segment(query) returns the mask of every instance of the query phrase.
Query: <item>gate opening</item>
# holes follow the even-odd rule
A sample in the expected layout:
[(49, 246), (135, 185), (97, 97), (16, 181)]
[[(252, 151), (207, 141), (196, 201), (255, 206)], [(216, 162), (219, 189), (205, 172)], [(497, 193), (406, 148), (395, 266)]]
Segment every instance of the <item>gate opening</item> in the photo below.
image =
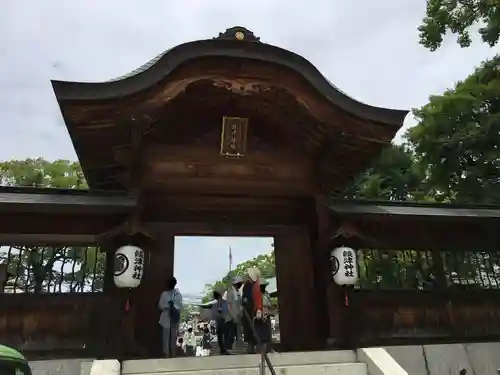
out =
[[(227, 291), (232, 288), (235, 277), (247, 277), (247, 268), (254, 267), (260, 270), (263, 293), (263, 299), (266, 305), (266, 318), (270, 327), (269, 346), (279, 343), (279, 316), (274, 248), (274, 237), (225, 237), (213, 236), (207, 237), (185, 236), (175, 236), (174, 274), (178, 282), (178, 288), (183, 297), (183, 309), (179, 332), (179, 338), (184, 338), (185, 333), (190, 326), (195, 333), (196, 345), (200, 347), (203, 355), (220, 355), (219, 338), (217, 332), (217, 314), (212, 305), (214, 301), (213, 291), (224, 291), (224, 300), (231, 300), (227, 296)], [(251, 351), (245, 341), (243, 324), (244, 314), (240, 312), (235, 320), (234, 314), (230, 314), (225, 318), (233, 324), (234, 339), (227, 338), (232, 334), (226, 333), (226, 339), (230, 344), (229, 352), (233, 354), (243, 354)], [(206, 330), (210, 339), (210, 345), (205, 345), (207, 337)], [(236, 290), (241, 297), (243, 287)]]

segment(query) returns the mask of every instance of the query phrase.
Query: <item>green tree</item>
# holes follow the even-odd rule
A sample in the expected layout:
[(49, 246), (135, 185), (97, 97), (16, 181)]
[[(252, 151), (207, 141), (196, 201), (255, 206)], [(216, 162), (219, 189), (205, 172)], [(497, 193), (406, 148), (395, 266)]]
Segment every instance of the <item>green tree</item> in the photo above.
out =
[(416, 162), (426, 168), (426, 177), (423, 181), (429, 194), (437, 201), (479, 204), (500, 204), (500, 55), (484, 63), (484, 64), (462, 82), (458, 83), (455, 88), (447, 91), (442, 95), (431, 97), (429, 103), (420, 109), (413, 111), (419, 123), (408, 131), (407, 137), (415, 152)]
[(238, 264), (235, 269), (229, 272), (221, 279), (212, 284), (205, 285), (202, 301), (204, 303), (212, 300), (212, 293), (214, 289), (222, 288), (224, 289), (228, 287), (232, 278), (237, 275), (245, 275), (248, 268), (254, 267), (260, 269), (262, 279), (267, 279), (276, 277), (276, 272), (274, 250), (269, 254), (261, 254), (251, 259)]
[[(0, 260), (8, 263), (8, 269), (16, 277), (16, 288), (33, 293), (48, 292), (102, 290), (106, 256), (95, 247), (41, 246), (14, 246), (8, 250), (4, 247), (0, 255)], [(88, 188), (81, 170), (79, 163), (66, 160), (47, 161), (42, 158), (37, 159), (15, 160), (0, 162), (0, 181), (2, 185), (32, 187), (44, 187), (84, 189)]]
[(420, 164), (415, 163), (415, 157), (410, 148), (406, 145), (394, 145), (390, 144), (382, 153), (372, 166), (362, 173), (356, 181), (345, 193), (345, 197), (351, 199), (366, 199), (396, 201), (419, 200), (425, 200), (425, 193), (421, 189), (421, 184), (425, 171)]
[[(402, 146), (389, 146), (366, 172), (362, 174), (346, 194), (347, 198), (386, 200), (436, 201), (441, 202), (475, 204), (500, 204), (500, 57), (495, 57), (474, 71), (469, 77), (441, 95), (431, 97), (428, 104), (414, 111), (418, 124), (407, 132)], [(432, 262), (432, 255), (408, 250), (398, 252), (361, 250), (360, 263), (361, 278), (360, 283), (363, 287), (378, 285), (386, 288), (407, 286), (415, 281), (422, 288), (427, 282), (426, 277), (431, 273), (435, 274)], [(495, 280), (498, 275), (498, 262), (488, 254), (475, 250), (470, 252), (454, 252), (443, 254), (441, 261), (447, 274), (469, 284), (486, 287), (499, 287), (484, 280)]]
[(433, 51), (440, 47), (443, 41), (443, 37), (448, 31), (458, 36), (458, 42), (461, 47), (468, 47), (471, 43), (470, 31), (477, 26), (482, 25), (477, 29), (483, 41), (493, 47), (497, 43), (500, 36), (500, 0), (427, 0), (427, 4), (426, 15), (421, 25), (418, 29), (420, 33), (420, 43), (427, 48)]
[(87, 189), (88, 187), (78, 162), (74, 162), (66, 160), (58, 160), (50, 162), (41, 158), (33, 159), (15, 160), (0, 162), (0, 185), (31, 187), (75, 188), (76, 189)]

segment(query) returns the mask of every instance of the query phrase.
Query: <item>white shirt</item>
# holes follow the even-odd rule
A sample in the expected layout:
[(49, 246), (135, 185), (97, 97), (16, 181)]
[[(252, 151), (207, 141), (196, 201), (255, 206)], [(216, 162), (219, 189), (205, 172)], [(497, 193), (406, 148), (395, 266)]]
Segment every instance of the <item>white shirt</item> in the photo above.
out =
[(234, 320), (238, 320), (240, 315), (241, 307), (241, 296), (234, 286), (230, 286), (226, 291), (223, 298), (227, 301), (228, 305), (229, 313), (232, 319)]
[(168, 308), (169, 306), (169, 302), (172, 301), (175, 309), (181, 312), (183, 308), (182, 296), (178, 290), (179, 289), (175, 289), (171, 291), (165, 291), (160, 295), (160, 299), (158, 303), (158, 306), (161, 312), (159, 323), (163, 328), (169, 328), (171, 323), (170, 316)]

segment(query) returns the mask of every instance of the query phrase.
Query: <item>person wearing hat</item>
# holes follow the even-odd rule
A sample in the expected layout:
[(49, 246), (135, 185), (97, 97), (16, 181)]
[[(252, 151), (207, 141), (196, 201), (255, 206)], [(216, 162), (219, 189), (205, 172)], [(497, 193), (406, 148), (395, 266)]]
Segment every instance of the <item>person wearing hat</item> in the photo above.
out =
[(227, 323), (230, 319), (229, 311), (227, 301), (223, 299), (224, 290), (221, 288), (215, 288), (213, 292), (213, 297), (215, 301), (212, 308), (213, 314), (213, 320), (215, 320), (217, 341), (221, 355), (229, 355), (228, 348), (226, 341), (228, 328)]
[[(260, 270), (257, 268), (249, 268), (247, 271), (248, 277), (243, 286), (242, 297), (243, 308), (246, 312), (243, 317), (243, 328), (244, 338), (248, 345), (247, 347), (248, 353), (255, 353), (258, 342), (261, 338), (262, 327), (263, 322), (263, 303), (260, 285)], [(257, 338), (254, 334), (254, 328), (258, 336)]]
[(239, 291), (242, 285), (244, 280), (242, 276), (236, 276), (232, 278), (232, 285), (228, 287), (223, 298), (227, 301), (230, 319), (227, 323), (226, 338), (226, 342), (228, 349), (232, 349), (234, 344), (235, 338), (239, 337), (238, 336), (238, 327), (241, 320), (241, 297)]

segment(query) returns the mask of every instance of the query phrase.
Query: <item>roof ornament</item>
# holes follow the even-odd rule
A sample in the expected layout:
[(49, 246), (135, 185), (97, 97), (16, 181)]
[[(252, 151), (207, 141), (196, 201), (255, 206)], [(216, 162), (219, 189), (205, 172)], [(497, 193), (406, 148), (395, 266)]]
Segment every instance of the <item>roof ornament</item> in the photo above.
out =
[(243, 27), (239, 26), (235, 26), (231, 28), (228, 28), (225, 32), (221, 33), (216, 37), (213, 39), (237, 40), (242, 41), (256, 42), (260, 42), (260, 38), (256, 37), (253, 32)]

